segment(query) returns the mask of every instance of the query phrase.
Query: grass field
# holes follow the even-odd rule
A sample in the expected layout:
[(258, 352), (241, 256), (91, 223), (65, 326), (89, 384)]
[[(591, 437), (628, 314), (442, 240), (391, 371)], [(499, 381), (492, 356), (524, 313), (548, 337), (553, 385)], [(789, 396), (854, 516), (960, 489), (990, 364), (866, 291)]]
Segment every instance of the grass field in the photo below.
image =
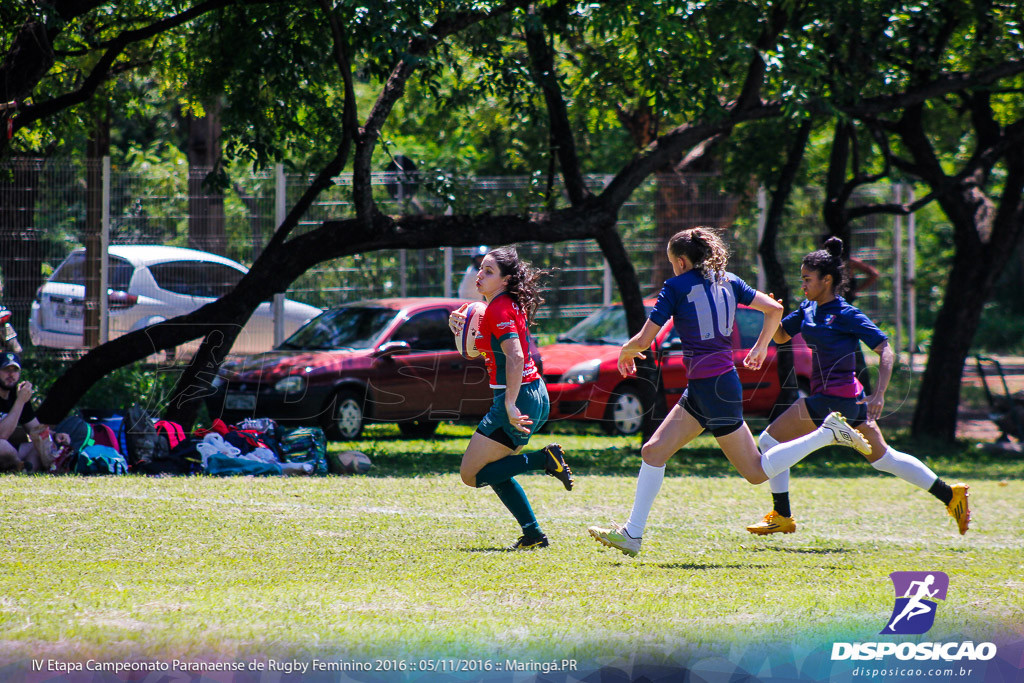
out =
[(875, 639), (893, 607), (892, 570), (939, 570), (950, 575), (950, 592), (927, 638), (1024, 639), (1024, 461), (985, 455), (964, 447), (919, 454), (946, 480), (970, 482), (974, 524), (963, 538), (935, 498), (895, 478), (875, 472), (849, 450), (831, 449), (814, 455), (794, 472), (792, 491), (799, 532), (785, 537), (753, 538), (742, 527), (770, 509), (768, 489), (751, 487), (735, 474), (707, 438), (673, 459), (637, 559), (600, 547), (585, 534), (587, 525), (625, 520), (632, 501), (639, 442), (590, 434), (549, 436), (563, 443), (579, 478), (576, 490), (566, 493), (553, 478), (533, 474), (520, 479), (553, 546), (530, 554), (497, 552), (518, 536), (518, 527), (488, 489), (470, 490), (457, 479), (458, 462), (472, 426), (445, 426), (431, 441), (402, 441), (392, 427), (371, 428), (363, 441), (349, 445), (369, 453), (375, 465), (369, 476), (285, 479), (0, 477), (0, 663), (47, 657), (66, 659), (317, 657), (505, 657), (603, 659), (634, 653), (657, 659), (797, 642)]

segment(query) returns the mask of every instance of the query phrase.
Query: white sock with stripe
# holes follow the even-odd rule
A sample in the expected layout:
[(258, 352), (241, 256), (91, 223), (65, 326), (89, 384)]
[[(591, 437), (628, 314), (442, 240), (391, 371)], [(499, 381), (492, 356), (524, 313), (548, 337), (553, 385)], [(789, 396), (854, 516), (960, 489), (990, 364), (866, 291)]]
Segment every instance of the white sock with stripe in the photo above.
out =
[(871, 464), (877, 470), (889, 473), (925, 490), (929, 490), (939, 477), (922, 462), (914, 456), (897, 451), (889, 447), (881, 458)]
[(638, 539), (642, 537), (650, 511), (659, 492), (665, 475), (665, 466), (657, 467), (642, 462), (637, 481), (634, 504), (628, 521), (625, 526), (627, 535)]

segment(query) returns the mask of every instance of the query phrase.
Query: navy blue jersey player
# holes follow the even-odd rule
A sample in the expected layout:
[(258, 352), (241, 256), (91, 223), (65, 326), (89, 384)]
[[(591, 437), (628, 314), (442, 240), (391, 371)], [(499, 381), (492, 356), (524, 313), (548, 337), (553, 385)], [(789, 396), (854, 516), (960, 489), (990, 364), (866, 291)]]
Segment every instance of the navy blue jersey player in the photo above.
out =
[(666, 464), (673, 454), (707, 429), (713, 434), (724, 453), (740, 474), (755, 485), (767, 480), (754, 439), (742, 418), (742, 389), (732, 358), (732, 330), (735, 320), (737, 303), (743, 303), (764, 313), (764, 324), (758, 339), (743, 362), (746, 367), (758, 370), (764, 361), (769, 343), (782, 315), (782, 306), (764, 293), (756, 291), (726, 270), (728, 253), (719, 236), (709, 228), (695, 228), (677, 233), (669, 242), (667, 251), (675, 276), (665, 283), (654, 309), (641, 331), (620, 348), (619, 371), (625, 376), (635, 372), (635, 359), (644, 357), (660, 329), (671, 317), (681, 340), (688, 377), (688, 386), (679, 402), (641, 450), (642, 464), (638, 475), (634, 505), (626, 524), (589, 528), (589, 533), (598, 541), (632, 556), (638, 554), (646, 521), (663, 480)]
[[(802, 286), (806, 299), (797, 310), (786, 316), (774, 338), (777, 343), (783, 343), (799, 332), (813, 352), (811, 395), (799, 400), (773, 422), (760, 437), (763, 470), (770, 476), (769, 485), (773, 495), (774, 509), (760, 521), (746, 528), (754, 534), (791, 533), (796, 529), (789, 502), (789, 469), (812, 451), (831, 443), (819, 426), (837, 412), (845, 416), (851, 427), (859, 427), (860, 433), (850, 429), (850, 435), (859, 442), (862, 432), (869, 448), (861, 450), (873, 467), (901, 478), (931, 493), (946, 505), (948, 513), (956, 520), (960, 534), (964, 534), (969, 527), (968, 487), (963, 484), (948, 485), (916, 457), (895, 450), (887, 445), (876, 423), (884, 406), (884, 394), (891, 377), (894, 356), (886, 337), (869, 318), (842, 298), (845, 276), (841, 240), (833, 237), (826, 242), (824, 249), (810, 253), (804, 258), (801, 270)], [(878, 381), (874, 393), (866, 396), (856, 374), (856, 352), (862, 342), (880, 356)]]

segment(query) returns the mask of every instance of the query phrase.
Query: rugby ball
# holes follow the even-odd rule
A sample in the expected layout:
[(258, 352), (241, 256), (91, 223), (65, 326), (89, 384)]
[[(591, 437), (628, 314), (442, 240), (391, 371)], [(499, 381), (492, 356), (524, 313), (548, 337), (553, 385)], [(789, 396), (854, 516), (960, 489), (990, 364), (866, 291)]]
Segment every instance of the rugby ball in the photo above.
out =
[(364, 474), (369, 471), (372, 466), (370, 458), (365, 454), (358, 451), (351, 450), (339, 453), (330, 458), (332, 473), (337, 474)]
[(455, 333), (456, 346), (459, 352), (466, 358), (476, 358), (481, 354), (476, 348), (476, 338), (486, 307), (483, 302), (473, 302), (466, 305), (464, 312), (466, 319), (462, 329)]

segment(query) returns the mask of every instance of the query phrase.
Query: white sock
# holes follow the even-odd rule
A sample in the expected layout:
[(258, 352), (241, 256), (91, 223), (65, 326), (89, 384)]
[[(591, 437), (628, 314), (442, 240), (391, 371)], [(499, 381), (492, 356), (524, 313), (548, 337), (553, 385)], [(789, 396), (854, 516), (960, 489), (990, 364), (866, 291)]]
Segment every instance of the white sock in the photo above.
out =
[(871, 464), (875, 469), (892, 474), (924, 490), (928, 490), (939, 477), (922, 462), (914, 456), (897, 451), (889, 447), (881, 458)]
[(806, 435), (790, 441), (778, 444), (761, 456), (761, 464), (765, 473), (770, 479), (788, 470), (812, 452), (835, 443), (834, 435), (830, 429), (820, 427), (814, 431)]
[(657, 467), (642, 462), (637, 481), (634, 504), (628, 521), (625, 526), (626, 531), (632, 538), (641, 538), (651, 509), (662, 484), (665, 473), (665, 466)]
[[(775, 494), (788, 492), (790, 476), (788, 469), (772, 477), (768, 481), (771, 493)], [(760, 452), (763, 454), (780, 443), (770, 435), (766, 429), (760, 436), (758, 442)]]

